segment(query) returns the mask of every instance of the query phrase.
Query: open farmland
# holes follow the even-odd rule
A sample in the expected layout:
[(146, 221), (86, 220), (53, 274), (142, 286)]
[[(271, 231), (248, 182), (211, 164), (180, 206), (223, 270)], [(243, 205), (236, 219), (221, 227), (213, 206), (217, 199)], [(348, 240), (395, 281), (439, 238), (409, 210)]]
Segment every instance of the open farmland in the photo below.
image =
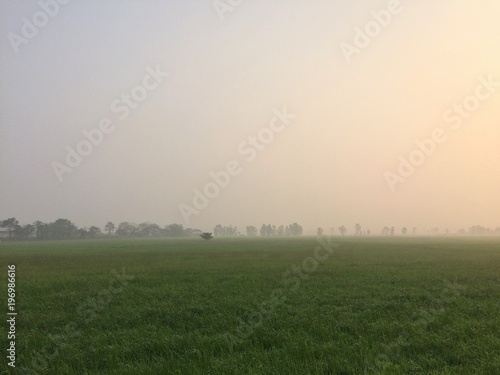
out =
[[(173, 239), (101, 240), (46, 242), (0, 242), (2, 301), (7, 293), (7, 264), (16, 265), (17, 353), (18, 357), (16, 370), (3, 366), (3, 373), (96, 375), (199, 374), (500, 374), (500, 240), (493, 238), (462, 239), (440, 238), (351, 238), (333, 237), (329, 245), (333, 251), (317, 263), (311, 261), (319, 244), (314, 237), (295, 239)], [(2, 327), (2, 348), (8, 347), (5, 322)]]

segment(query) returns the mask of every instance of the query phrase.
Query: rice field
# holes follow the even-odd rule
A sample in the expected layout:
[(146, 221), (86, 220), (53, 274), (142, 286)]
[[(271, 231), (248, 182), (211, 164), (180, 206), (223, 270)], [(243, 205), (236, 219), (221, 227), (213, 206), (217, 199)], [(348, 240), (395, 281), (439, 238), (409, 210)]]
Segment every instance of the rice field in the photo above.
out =
[[(2, 309), (7, 313), (8, 265), (15, 265), (16, 352), (15, 369), (4, 354), (1, 374), (135, 375), (166, 374), (500, 374), (500, 238), (426, 238), (338, 237), (326, 238), (302, 237), (298, 238), (218, 238), (208, 241), (198, 239), (126, 239), (44, 242), (0, 242)], [(8, 323), (4, 322), (1, 335), (4, 351), (9, 348)]]

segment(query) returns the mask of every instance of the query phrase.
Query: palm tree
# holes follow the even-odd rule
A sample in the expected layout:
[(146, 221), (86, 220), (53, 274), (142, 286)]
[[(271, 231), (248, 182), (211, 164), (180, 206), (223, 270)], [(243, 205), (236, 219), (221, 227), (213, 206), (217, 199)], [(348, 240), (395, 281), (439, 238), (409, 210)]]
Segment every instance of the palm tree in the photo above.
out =
[(202, 238), (206, 240), (209, 240), (213, 238), (212, 233), (207, 232), (203, 232), (200, 236)]

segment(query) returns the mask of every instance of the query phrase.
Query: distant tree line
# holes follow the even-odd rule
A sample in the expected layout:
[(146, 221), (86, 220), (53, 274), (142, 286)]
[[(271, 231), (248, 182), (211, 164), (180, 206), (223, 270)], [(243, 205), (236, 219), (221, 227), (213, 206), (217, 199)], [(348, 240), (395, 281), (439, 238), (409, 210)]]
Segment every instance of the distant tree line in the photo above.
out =
[(213, 233), (215, 237), (235, 237), (240, 235), (240, 231), (239, 233), (237, 226), (223, 226), (219, 224), (214, 227), (214, 231)]
[(262, 224), (259, 231), (253, 226), (246, 226), (246, 232), (247, 236), (251, 237), (259, 235), (263, 237), (280, 236), (300, 236), (303, 234), (303, 230), (302, 226), (296, 223), (288, 225), (279, 225), (279, 226), (268, 224)]
[[(495, 229), (486, 228), (477, 224), (476, 226), (471, 227), (467, 230), (461, 229), (456, 232), (457, 235), (480, 236), (488, 236), (486, 235), (500, 236), (500, 226)], [(385, 225), (379, 233), (384, 236), (395, 236), (400, 234), (404, 236), (411, 234), (412, 235), (418, 235), (416, 226), (410, 229), (406, 227), (402, 227), (400, 231), (393, 226), (389, 227)], [(428, 230), (427, 234), (432, 236), (445, 235), (449, 235), (452, 233), (447, 229), (441, 229), (434, 227)], [(355, 224), (353, 232), (355, 236), (367, 236), (371, 235), (371, 230), (362, 230), (361, 224)], [(348, 232), (347, 228), (343, 225), (338, 228), (338, 232), (341, 236), (345, 236)], [(317, 235), (321, 236), (324, 232), (322, 228), (317, 228)], [(335, 235), (335, 227), (330, 227), (330, 235)]]
[(498, 227), (494, 229), (486, 228), (479, 225), (477, 225), (470, 228), (466, 231), (464, 230), (466, 229), (462, 229), (458, 231), (458, 234), (463, 235), (500, 235), (500, 227)]
[[(188, 237), (204, 235), (200, 229), (184, 228), (182, 224), (172, 224), (161, 227), (157, 224), (148, 222), (137, 224), (125, 221), (116, 225), (111, 222), (107, 222), (102, 229), (96, 226), (79, 228), (69, 220), (61, 218), (49, 223), (37, 221), (31, 224), (21, 225), (16, 218), (12, 217), (4, 220), (0, 220), (0, 228), (4, 229), (0, 233), (0, 237), (22, 240), (29, 239), (47, 240), (68, 239), (89, 239), (107, 237)], [(262, 224), (260, 230), (251, 225), (246, 227), (246, 236), (251, 237), (259, 236), (266, 237), (300, 236), (304, 233), (302, 226), (296, 223), (288, 225), (280, 225)], [(459, 235), (481, 236), (490, 235), (500, 236), (500, 227), (492, 229), (477, 225), (466, 230), (461, 228), (457, 233)], [(236, 226), (223, 226), (219, 224), (214, 227), (213, 237), (232, 237), (243, 236)], [(384, 226), (380, 234), (384, 236), (395, 236), (399, 234), (404, 236), (409, 234), (417, 235), (417, 228), (409, 229), (403, 226), (400, 231), (393, 227)], [(371, 236), (370, 230), (362, 230), (361, 224), (355, 224), (353, 234), (357, 236)], [(446, 229), (442, 230), (434, 227), (426, 233), (430, 235), (449, 235), (450, 231)], [(348, 232), (346, 226), (338, 226), (338, 233), (344, 237)], [(325, 231), (321, 228), (317, 228), (317, 235), (321, 237)], [(335, 227), (330, 227), (330, 235), (335, 235)]]
[[(263, 223), (259, 231), (255, 226), (250, 225), (246, 227), (246, 236), (251, 237), (260, 236), (264, 237), (273, 236), (298, 236), (302, 235), (303, 231), (302, 226), (294, 222), (293, 224), (285, 226), (281, 225), (279, 226), (268, 224), (264, 224)], [(219, 224), (214, 227), (214, 237), (231, 237), (244, 236), (244, 234), (240, 232), (236, 226), (223, 226)]]
[(36, 220), (33, 224), (21, 225), (15, 217), (0, 221), (0, 228), (4, 228), (7, 232), (10, 239), (34, 239), (43, 240), (76, 239), (88, 239), (115, 236), (116, 237), (189, 237), (201, 234), (200, 230), (188, 228), (184, 228), (182, 224), (172, 224), (161, 227), (157, 224), (146, 222), (138, 224), (127, 222), (120, 222), (117, 227), (113, 222), (107, 222), (104, 227), (104, 233), (100, 228), (95, 226), (79, 228), (68, 219), (57, 219), (55, 222), (45, 223)]

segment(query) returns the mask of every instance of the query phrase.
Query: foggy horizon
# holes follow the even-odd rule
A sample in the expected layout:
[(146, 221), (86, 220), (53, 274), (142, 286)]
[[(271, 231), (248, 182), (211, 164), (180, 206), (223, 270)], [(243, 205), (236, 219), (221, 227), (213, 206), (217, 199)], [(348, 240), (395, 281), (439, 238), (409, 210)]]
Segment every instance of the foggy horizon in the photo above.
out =
[[(344, 225), (351, 235), (355, 223), (377, 235), (384, 226), (413, 229), (424, 235), (433, 227), (452, 232), (478, 225), (494, 229), (500, 226), (500, 168), (500, 49), (500, 4), (491, 0), (472, 3), (462, 0), (455, 2), (363, 1), (347, 4), (319, 1), (246, 2), (225, 8), (216, 7), (218, 2), (117, 2), (100, 3), (54, 2), (4, 2), (1, 6), (0, 161), (0, 220), (15, 217), (23, 224), (67, 218), (80, 227), (122, 222), (172, 224), (210, 231), (218, 224), (237, 226), (243, 234), (246, 226), (301, 224), (306, 235), (313, 235), (320, 226), (326, 231)], [(42, 4), (58, 4), (55, 9)]]

